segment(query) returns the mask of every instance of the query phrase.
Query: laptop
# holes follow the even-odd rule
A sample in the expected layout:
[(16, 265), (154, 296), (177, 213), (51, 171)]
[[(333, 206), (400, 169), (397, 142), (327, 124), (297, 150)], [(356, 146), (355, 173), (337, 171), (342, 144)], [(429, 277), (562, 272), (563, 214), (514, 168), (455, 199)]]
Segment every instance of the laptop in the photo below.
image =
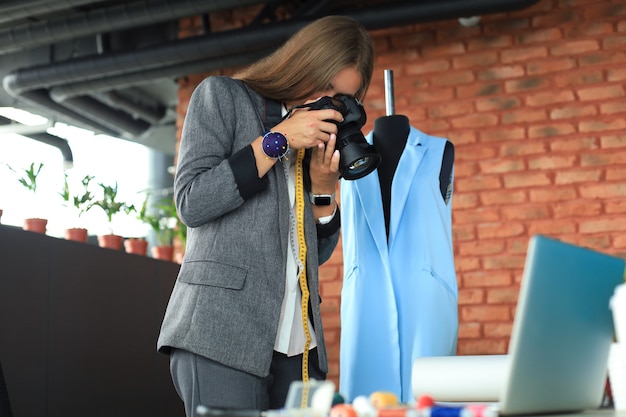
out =
[[(606, 380), (609, 349), (614, 337), (613, 318), (608, 304), (616, 286), (624, 282), (625, 263), (622, 259), (539, 235), (530, 238), (509, 347), (507, 355), (462, 356), (429, 358), (417, 358), (413, 368), (413, 391), (416, 398), (423, 394), (429, 394), (436, 400), (465, 402), (484, 401), (477, 393), (481, 386), (487, 390), (497, 386), (493, 405), (500, 415), (510, 415), (567, 412), (596, 409), (601, 406)], [(429, 380), (434, 374), (435, 370), (440, 375)], [(454, 381), (454, 394), (449, 381)], [(458, 389), (462, 383), (466, 389)]]

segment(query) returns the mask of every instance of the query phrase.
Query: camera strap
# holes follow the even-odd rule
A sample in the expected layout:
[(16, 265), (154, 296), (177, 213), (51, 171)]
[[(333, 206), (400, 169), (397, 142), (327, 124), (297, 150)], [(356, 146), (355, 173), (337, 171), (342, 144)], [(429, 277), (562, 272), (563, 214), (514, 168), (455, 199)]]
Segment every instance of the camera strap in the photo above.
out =
[(264, 98), (264, 117), (263, 121), (265, 132), (272, 130), (270, 129), (275, 126), (283, 120), (282, 111), (282, 103), (276, 100)]

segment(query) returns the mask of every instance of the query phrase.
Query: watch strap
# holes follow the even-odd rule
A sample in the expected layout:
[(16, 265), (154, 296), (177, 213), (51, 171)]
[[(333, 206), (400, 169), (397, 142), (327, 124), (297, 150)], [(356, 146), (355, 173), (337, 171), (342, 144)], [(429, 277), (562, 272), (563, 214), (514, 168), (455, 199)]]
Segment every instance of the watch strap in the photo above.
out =
[(309, 197), (311, 204), (316, 205), (321, 205), (326, 206), (331, 205), (335, 198), (336, 193), (334, 192), (331, 194), (319, 194), (309, 193)]

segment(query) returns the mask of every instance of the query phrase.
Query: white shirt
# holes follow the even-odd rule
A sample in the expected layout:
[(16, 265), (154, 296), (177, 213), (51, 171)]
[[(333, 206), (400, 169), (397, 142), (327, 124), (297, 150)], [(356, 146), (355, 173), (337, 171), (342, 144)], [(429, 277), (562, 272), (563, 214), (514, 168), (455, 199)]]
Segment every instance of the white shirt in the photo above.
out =
[[(289, 239), (287, 258), (285, 292), (282, 304), (278, 331), (274, 347), (275, 351), (291, 356), (297, 355), (303, 353), (306, 340), (302, 319), (302, 310), (301, 306), (302, 296), (299, 282), (297, 257), (299, 253), (299, 247), (293, 247), (292, 243), (295, 239)], [(287, 179), (289, 193), (290, 205), (295, 211), (295, 152), (293, 152), (294, 157), (289, 159), (289, 167)], [(310, 349), (316, 347), (317, 343), (311, 322), (307, 314), (308, 326), (311, 338)], [(293, 230), (294, 225), (290, 224), (290, 234), (297, 233), (297, 230)], [(317, 250), (317, 248), (307, 248), (307, 250)]]

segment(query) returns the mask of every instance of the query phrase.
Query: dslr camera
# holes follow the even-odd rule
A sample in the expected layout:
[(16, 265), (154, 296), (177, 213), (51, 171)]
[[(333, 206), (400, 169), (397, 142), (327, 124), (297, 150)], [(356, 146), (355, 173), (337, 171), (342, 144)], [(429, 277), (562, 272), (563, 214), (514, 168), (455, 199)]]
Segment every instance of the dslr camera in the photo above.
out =
[(309, 105), (311, 110), (332, 109), (339, 111), (343, 116), (343, 122), (330, 121), (338, 126), (336, 147), (340, 152), (340, 171), (343, 178), (347, 180), (356, 180), (369, 174), (380, 165), (381, 158), (374, 146), (369, 144), (360, 130), (366, 121), (366, 114), (362, 105), (359, 100), (348, 95), (339, 94), (333, 97), (326, 96)]

